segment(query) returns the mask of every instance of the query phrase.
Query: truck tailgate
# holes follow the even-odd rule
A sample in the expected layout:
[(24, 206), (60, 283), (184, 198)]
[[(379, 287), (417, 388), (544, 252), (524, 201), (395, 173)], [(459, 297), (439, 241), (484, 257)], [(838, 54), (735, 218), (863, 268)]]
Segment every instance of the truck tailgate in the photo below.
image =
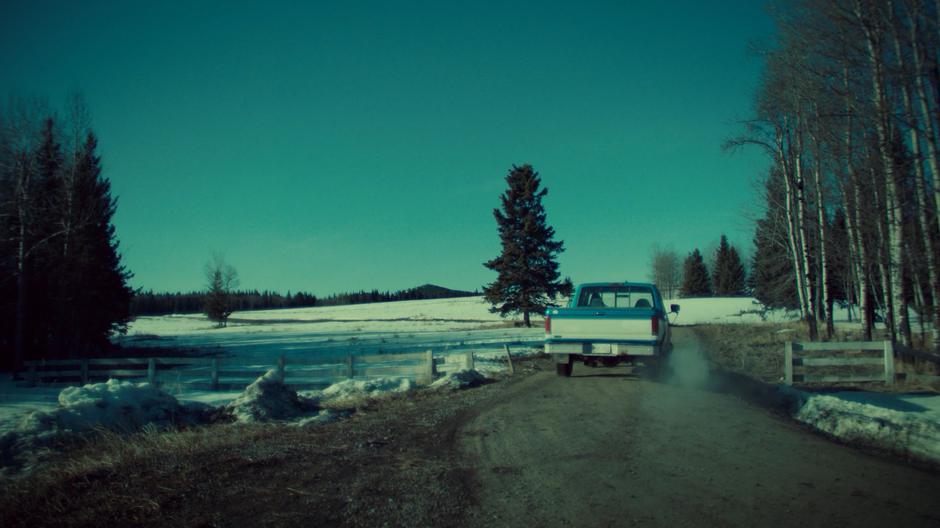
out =
[(613, 309), (591, 310), (574, 309), (560, 310), (558, 314), (552, 314), (550, 334), (545, 337), (552, 342), (581, 341), (596, 342), (600, 341), (617, 342), (647, 342), (656, 339), (656, 335), (652, 333), (651, 319), (657, 315), (653, 309), (630, 308), (628, 309)]

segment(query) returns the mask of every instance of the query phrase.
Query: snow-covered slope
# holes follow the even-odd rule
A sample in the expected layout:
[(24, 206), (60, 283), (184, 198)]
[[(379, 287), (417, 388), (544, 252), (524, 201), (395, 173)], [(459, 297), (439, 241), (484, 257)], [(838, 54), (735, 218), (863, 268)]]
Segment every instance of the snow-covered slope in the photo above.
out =
[(337, 332), (361, 331), (366, 332), (392, 331), (407, 332), (475, 329), (480, 327), (501, 325), (508, 321), (488, 311), (489, 306), (481, 296), (460, 298), (389, 302), (338, 306), (327, 306), (287, 309), (234, 312), (226, 328), (217, 328), (201, 314), (183, 314), (164, 316), (141, 316), (129, 325), (128, 335), (133, 337), (186, 335), (202, 332), (224, 335), (230, 335), (251, 332), (277, 333), (286, 331)]

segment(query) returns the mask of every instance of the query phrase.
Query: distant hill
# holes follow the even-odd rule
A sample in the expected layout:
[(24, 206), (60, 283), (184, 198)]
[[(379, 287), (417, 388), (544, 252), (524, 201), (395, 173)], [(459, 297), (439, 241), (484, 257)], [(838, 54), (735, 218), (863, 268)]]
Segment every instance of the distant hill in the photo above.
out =
[(444, 287), (432, 284), (425, 284), (407, 291), (413, 291), (427, 299), (436, 298), (447, 298), (473, 296), (480, 295), (480, 293), (449, 289)]
[(379, 302), (391, 302), (398, 301), (464, 297), (481, 295), (477, 292), (454, 290), (431, 284), (425, 284), (414, 288), (393, 292), (373, 290), (369, 292), (363, 291), (335, 294), (325, 298), (318, 299), (317, 306), (357, 304)]

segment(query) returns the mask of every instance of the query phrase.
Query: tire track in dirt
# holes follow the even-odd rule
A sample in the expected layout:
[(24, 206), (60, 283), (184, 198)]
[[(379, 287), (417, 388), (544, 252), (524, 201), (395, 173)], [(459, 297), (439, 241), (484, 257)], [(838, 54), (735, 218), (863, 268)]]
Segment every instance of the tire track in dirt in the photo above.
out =
[[(760, 407), (756, 407), (735, 396), (704, 390), (705, 383), (655, 382), (626, 367), (593, 370), (577, 364), (572, 379), (541, 372), (517, 384), (503, 400), (482, 412), (463, 427), (457, 442), (468, 464), (475, 466), (479, 501), (471, 516), (476, 525), (534, 526), (621, 526), (629, 524), (652, 526), (840, 526), (851, 525), (940, 526), (940, 510), (935, 503), (940, 476), (828, 441)], [(696, 362), (697, 344), (690, 331), (675, 329), (676, 358), (688, 367)]]

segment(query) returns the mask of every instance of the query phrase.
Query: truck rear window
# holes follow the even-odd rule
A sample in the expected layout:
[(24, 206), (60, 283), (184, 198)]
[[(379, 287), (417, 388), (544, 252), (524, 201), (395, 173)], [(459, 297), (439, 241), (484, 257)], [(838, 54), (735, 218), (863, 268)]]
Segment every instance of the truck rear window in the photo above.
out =
[(598, 286), (582, 287), (576, 307), (605, 308), (648, 308), (654, 306), (652, 289), (650, 287), (614, 285), (610, 286)]

